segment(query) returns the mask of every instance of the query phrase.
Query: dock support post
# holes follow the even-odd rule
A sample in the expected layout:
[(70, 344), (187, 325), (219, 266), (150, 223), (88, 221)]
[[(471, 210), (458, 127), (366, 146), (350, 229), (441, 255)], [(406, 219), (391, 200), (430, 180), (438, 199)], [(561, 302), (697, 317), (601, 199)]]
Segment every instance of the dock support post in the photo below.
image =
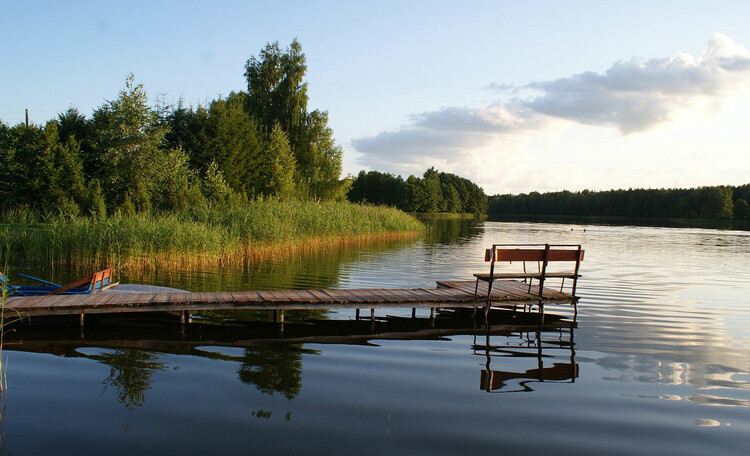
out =
[(183, 325), (187, 324), (189, 322), (190, 318), (189, 312), (187, 310), (183, 310), (180, 314), (180, 324)]
[(542, 300), (540, 300), (538, 304), (539, 310), (539, 323), (540, 329), (544, 324), (544, 304)]
[(431, 328), (435, 329), (435, 308), (430, 308), (430, 324)]
[(84, 313), (82, 312), (79, 317), (79, 325), (82, 329), (84, 326)]
[(360, 318), (360, 310), (358, 307), (355, 311), (355, 320), (359, 320)]
[[(537, 342), (537, 355), (538, 369), (540, 373), (543, 372), (543, 365), (542, 348), (543, 350), (542, 343), (542, 336), (541, 331), (536, 331), (535, 335)], [(543, 378), (540, 378), (540, 381), (544, 381)]]
[(416, 308), (412, 308), (412, 312), (411, 315), (412, 319), (416, 318)]

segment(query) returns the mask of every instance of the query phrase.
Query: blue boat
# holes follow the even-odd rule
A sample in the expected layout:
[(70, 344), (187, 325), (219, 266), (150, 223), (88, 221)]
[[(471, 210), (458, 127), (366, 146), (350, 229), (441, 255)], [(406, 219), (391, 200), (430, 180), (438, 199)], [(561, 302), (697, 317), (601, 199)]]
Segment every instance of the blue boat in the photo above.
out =
[(112, 276), (112, 268), (107, 268), (91, 275), (65, 285), (61, 285), (31, 276), (26, 274), (18, 273), (19, 276), (39, 283), (41, 285), (13, 285), (9, 283), (8, 277), (4, 275), (0, 272), (0, 283), (7, 287), (8, 296), (30, 296), (68, 294), (89, 294), (96, 291), (101, 291), (117, 284), (111, 282)]

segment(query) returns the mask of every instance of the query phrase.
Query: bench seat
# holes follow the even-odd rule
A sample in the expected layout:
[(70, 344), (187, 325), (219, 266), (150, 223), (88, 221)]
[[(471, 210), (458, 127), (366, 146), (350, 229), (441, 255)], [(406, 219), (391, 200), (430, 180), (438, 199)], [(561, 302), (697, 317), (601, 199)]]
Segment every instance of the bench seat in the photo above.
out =
[(487, 281), (491, 278), (498, 279), (541, 279), (542, 277), (551, 278), (578, 278), (582, 275), (571, 272), (555, 272), (543, 274), (541, 273), (496, 273), (492, 274), (488, 273), (474, 273), (473, 275), (480, 280)]

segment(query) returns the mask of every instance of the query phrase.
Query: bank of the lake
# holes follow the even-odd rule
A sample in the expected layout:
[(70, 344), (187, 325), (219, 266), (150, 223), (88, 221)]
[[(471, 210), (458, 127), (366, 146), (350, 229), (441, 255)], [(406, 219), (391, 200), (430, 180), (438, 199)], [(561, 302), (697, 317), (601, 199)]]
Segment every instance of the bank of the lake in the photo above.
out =
[(113, 266), (123, 270), (239, 264), (259, 259), (380, 239), (398, 239), (418, 236), (426, 230), (425, 226), (412, 216), (395, 209), (339, 202), (320, 202), (289, 200), (260, 199), (224, 207), (200, 208), (189, 211), (158, 214), (144, 213), (127, 215), (116, 213), (102, 219), (81, 216), (43, 215), (26, 210), (7, 211), (0, 226), (0, 264), (24, 265), (54, 264), (82, 268)]
[(500, 222), (514, 222), (578, 224), (584, 224), (619, 226), (623, 225), (632, 226), (679, 228), (693, 228), (724, 229), (750, 231), (750, 221), (742, 220), (720, 220), (677, 218), (655, 218), (612, 216), (586, 216), (564, 215), (533, 215), (511, 214), (489, 214), (486, 220)]

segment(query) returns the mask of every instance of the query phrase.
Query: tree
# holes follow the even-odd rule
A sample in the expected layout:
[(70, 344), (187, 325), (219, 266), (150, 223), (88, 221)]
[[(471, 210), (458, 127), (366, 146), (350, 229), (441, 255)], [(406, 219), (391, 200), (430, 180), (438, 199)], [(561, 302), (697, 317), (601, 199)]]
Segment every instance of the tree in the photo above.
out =
[(70, 107), (67, 111), (58, 115), (57, 121), (59, 126), (58, 130), (60, 143), (65, 143), (69, 141), (71, 137), (78, 143), (83, 153), (87, 157), (90, 150), (90, 126), (84, 115), (79, 112), (76, 107)]
[(281, 50), (277, 42), (269, 43), (260, 53), (258, 57), (251, 57), (247, 62), (245, 68), (248, 89), (246, 106), (249, 114), (255, 118), (265, 132), (271, 132), (277, 124), (285, 134), (296, 162), (295, 181), (298, 194), (315, 199), (340, 199), (344, 197), (350, 182), (346, 180), (340, 180), (342, 149), (335, 144), (332, 131), (328, 126), (328, 112), (317, 110), (307, 113), (307, 84), (304, 80), (307, 67), (300, 43), (295, 39), (285, 51)]
[(424, 206), (424, 201), (428, 199), (428, 193), (424, 181), (412, 175), (410, 175), (405, 182), (405, 199), (406, 201), (402, 209), (408, 212), (424, 212), (425, 204)]
[(125, 195), (130, 195), (137, 200), (137, 204), (142, 211), (150, 206), (148, 189), (154, 188), (153, 183), (147, 180), (153, 175), (148, 172), (148, 168), (164, 142), (168, 127), (160, 121), (158, 113), (147, 105), (148, 99), (142, 84), (135, 84), (134, 74), (130, 74), (126, 79), (125, 87), (116, 100), (110, 101), (95, 111), (93, 117), (93, 160), (99, 165), (96, 173), (103, 185), (106, 199), (113, 206), (118, 206), (124, 201)]
[(223, 173), (219, 166), (216, 162), (211, 162), (205, 171), (201, 186), (203, 194), (210, 204), (217, 204), (221, 206), (227, 203), (232, 192), (223, 175)]
[(0, 176), (0, 183), (5, 187), (2, 191), (5, 200), (40, 207), (55, 208), (65, 213), (74, 214), (78, 213), (78, 205), (83, 197), (85, 184), (77, 141), (73, 139), (64, 144), (59, 139), (58, 122), (50, 121), (43, 127), (20, 124), (9, 129), (3, 125), (0, 129), (0, 157), (4, 162)]
[(246, 62), (245, 71), (248, 91), (247, 106), (249, 111), (269, 133), (277, 123), (287, 135), (292, 149), (296, 150), (299, 145), (304, 123), (307, 113), (307, 83), (303, 81), (307, 67), (300, 43), (295, 38), (284, 53), (280, 48), (278, 42), (270, 43), (261, 51), (258, 58), (253, 56)]
[(16, 185), (18, 176), (19, 168), (16, 158), (16, 152), (11, 128), (4, 123), (0, 121), (0, 163), (3, 163), (0, 167), (0, 200), (7, 203), (16, 199)]
[(443, 203), (444, 211), (451, 213), (460, 213), (462, 208), (460, 197), (458, 192), (454, 186), (445, 182), (444, 184), (441, 184), (441, 188)]
[(442, 194), (438, 172), (432, 167), (424, 172), (423, 177), (423, 183), (425, 192), (423, 198), (420, 202), (420, 212), (433, 213), (444, 209), (442, 198)]
[(733, 215), (735, 220), (746, 220), (750, 219), (750, 206), (746, 200), (739, 198), (734, 203), (734, 208)]
[(297, 181), (300, 186), (301, 193), (307, 193), (312, 199), (343, 199), (348, 189), (348, 181), (339, 179), (342, 167), (342, 149), (336, 145), (333, 139), (333, 132), (327, 125), (327, 112), (316, 110), (306, 116), (302, 139), (295, 152), (297, 163)]
[(167, 210), (184, 209), (188, 203), (190, 193), (189, 189), (194, 185), (197, 177), (195, 172), (189, 165), (188, 156), (179, 148), (165, 151), (161, 150), (154, 154), (148, 167), (145, 181), (150, 186), (146, 190), (150, 197), (150, 201), (156, 209)]
[(405, 183), (401, 177), (375, 171), (361, 171), (355, 180), (353, 180), (351, 187), (347, 195), (348, 201), (359, 203), (367, 203), (397, 207), (401, 209), (405, 209), (406, 197)]
[(701, 198), (703, 202), (701, 206), (700, 213), (701, 218), (710, 219), (732, 219), (732, 191), (730, 187), (721, 187), (704, 187), (700, 189)]
[(223, 171), (226, 181), (234, 191), (239, 193), (244, 192), (250, 195), (262, 192), (262, 182), (263, 168), (270, 166), (262, 161), (263, 139), (254, 120), (244, 111), (245, 94), (232, 92), (226, 99), (215, 100), (211, 104), (205, 124), (205, 129), (202, 134), (207, 140), (204, 149), (195, 151), (204, 166), (214, 161), (218, 164)]
[(265, 172), (262, 179), (264, 188), (263, 192), (268, 195), (274, 195), (282, 197), (290, 197), (294, 191), (294, 182), (295, 160), (290, 148), (286, 135), (278, 123), (276, 124), (270, 134), (265, 146), (263, 159)]

